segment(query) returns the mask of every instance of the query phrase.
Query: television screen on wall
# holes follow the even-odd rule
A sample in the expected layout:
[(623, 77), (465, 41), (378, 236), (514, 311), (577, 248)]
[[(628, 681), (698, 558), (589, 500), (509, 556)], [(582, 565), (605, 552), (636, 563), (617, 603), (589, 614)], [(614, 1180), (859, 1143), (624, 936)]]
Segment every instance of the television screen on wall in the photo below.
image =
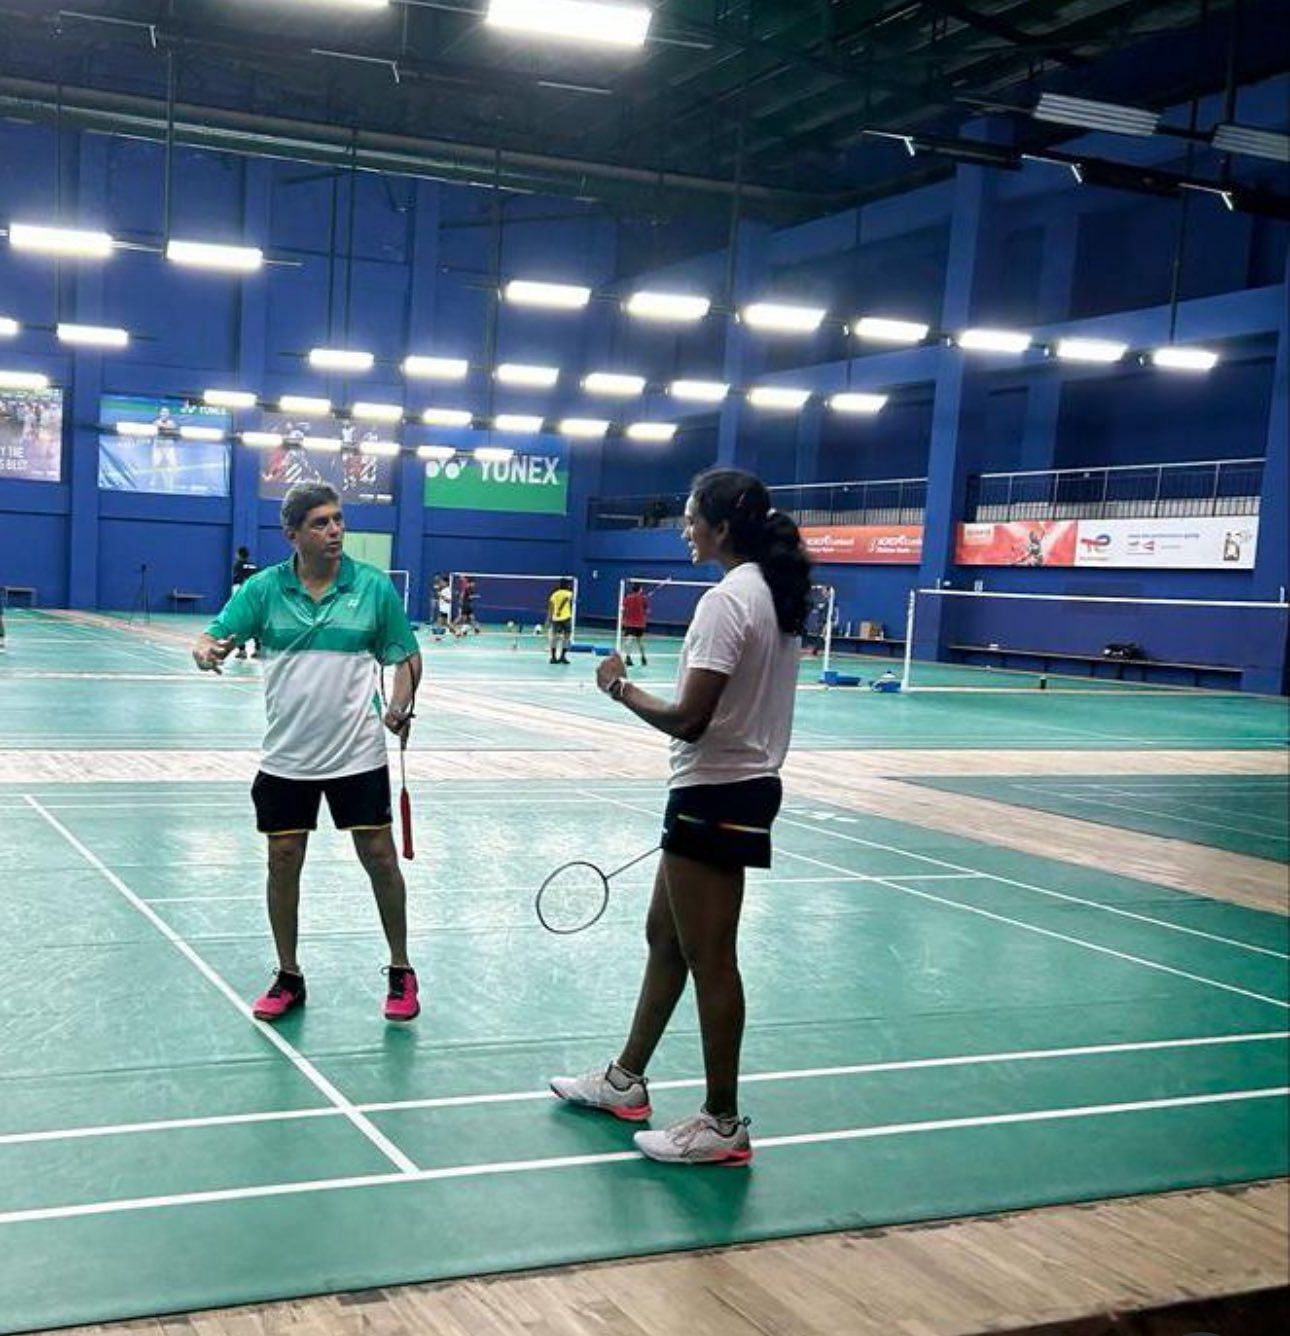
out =
[(20, 391), (0, 390), (0, 478), (58, 483), (61, 479), (63, 406), (62, 388), (50, 388), (39, 391)]
[(141, 396), (105, 395), (100, 402), (99, 485), (102, 489), (141, 493), (220, 497), (229, 495), (231, 413), (178, 398)]
[(392, 439), (389, 430), (381, 431), (331, 417), (308, 417), (297, 414), (264, 413), (260, 430), (282, 437), (282, 445), (261, 451), (259, 494), (262, 499), (281, 499), (292, 485), (299, 482), (324, 482), (336, 489), (343, 503), (389, 504), (393, 502), (395, 458), (361, 454), (363, 442)]

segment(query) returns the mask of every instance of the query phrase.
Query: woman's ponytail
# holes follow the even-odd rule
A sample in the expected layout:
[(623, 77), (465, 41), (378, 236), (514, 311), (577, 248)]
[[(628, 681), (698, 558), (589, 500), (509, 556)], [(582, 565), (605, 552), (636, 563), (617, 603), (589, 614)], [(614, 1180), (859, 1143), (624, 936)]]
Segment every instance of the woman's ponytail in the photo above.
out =
[(770, 496), (764, 484), (752, 474), (740, 470), (714, 469), (697, 476), (691, 486), (697, 507), (709, 525), (728, 523), (734, 552), (757, 562), (770, 590), (779, 627), (785, 634), (803, 634), (811, 603), (811, 563), (796, 523), (787, 515), (772, 508)]

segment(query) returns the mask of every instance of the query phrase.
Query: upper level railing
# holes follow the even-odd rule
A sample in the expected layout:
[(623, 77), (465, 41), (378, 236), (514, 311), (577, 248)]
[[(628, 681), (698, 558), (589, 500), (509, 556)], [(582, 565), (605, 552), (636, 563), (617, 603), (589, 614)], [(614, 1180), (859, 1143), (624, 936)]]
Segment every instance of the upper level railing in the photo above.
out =
[[(888, 524), (918, 524), (923, 521), (926, 498), (926, 478), (916, 478), (773, 486), (769, 489), (775, 506), (789, 514), (801, 525)], [(594, 498), (589, 502), (588, 525), (591, 529), (679, 528), (682, 522), (687, 493), (674, 493)]]
[(982, 474), (969, 478), (965, 519), (975, 521), (1094, 518), (1155, 518), (1175, 516), (1252, 515), (1259, 512), (1264, 460), (1249, 459)]

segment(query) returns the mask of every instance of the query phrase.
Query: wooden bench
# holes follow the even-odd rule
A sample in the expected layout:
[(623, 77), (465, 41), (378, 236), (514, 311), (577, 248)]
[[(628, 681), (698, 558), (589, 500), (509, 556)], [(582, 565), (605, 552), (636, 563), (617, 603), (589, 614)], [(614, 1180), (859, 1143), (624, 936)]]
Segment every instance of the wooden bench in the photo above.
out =
[(1141, 658), (1125, 659), (1109, 658), (1101, 654), (1085, 654), (995, 645), (952, 644), (948, 646), (951, 653), (998, 657), (1000, 667), (1006, 666), (1009, 659), (1038, 660), (1044, 673), (1053, 671), (1052, 664), (1084, 663), (1088, 665), (1090, 678), (1099, 676), (1096, 670), (1098, 665), (1111, 665), (1115, 667), (1114, 680), (1126, 680), (1124, 670), (1129, 667), (1136, 667), (1141, 670), (1138, 680), (1146, 681), (1146, 669), (1164, 669), (1191, 672), (1194, 686), (1199, 686), (1201, 674), (1223, 675), (1240, 679), (1243, 668), (1226, 665), (1186, 663)]
[(168, 596), (175, 613), (191, 605), (191, 610), (195, 611), (199, 610), (199, 606), (206, 596), (201, 593), (181, 590), (176, 588), (171, 590)]
[(37, 606), (37, 592), (36, 587), (6, 584), (0, 587), (0, 595), (3, 595), (3, 604), (9, 607), (14, 596), (25, 596), (28, 606), (33, 608)]

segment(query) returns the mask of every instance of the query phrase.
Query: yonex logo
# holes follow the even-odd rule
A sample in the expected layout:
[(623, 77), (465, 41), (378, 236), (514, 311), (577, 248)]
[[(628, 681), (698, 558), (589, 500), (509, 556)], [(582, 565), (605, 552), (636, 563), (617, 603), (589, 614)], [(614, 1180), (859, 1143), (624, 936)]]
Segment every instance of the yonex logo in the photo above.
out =
[(1079, 538), (1080, 546), (1087, 550), (1098, 550), (1110, 546), (1113, 541), (1111, 535), (1103, 533), (1093, 536)]

